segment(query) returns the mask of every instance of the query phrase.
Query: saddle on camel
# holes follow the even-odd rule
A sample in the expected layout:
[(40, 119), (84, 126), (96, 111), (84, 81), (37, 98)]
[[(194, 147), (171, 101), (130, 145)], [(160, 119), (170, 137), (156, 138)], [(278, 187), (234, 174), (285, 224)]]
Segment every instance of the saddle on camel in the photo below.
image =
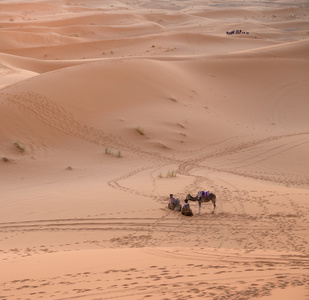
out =
[(181, 211), (181, 205), (179, 199), (174, 197), (173, 194), (170, 194), (170, 200), (168, 206), (169, 209), (177, 211)]

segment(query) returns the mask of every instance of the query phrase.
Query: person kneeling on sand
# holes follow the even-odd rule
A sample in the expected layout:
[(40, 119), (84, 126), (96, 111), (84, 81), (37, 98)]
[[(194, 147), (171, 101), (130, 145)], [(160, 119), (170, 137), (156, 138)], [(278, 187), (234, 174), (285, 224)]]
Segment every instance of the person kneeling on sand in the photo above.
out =
[(193, 213), (191, 209), (187, 199), (185, 199), (185, 202), (182, 207), (181, 213), (186, 216), (193, 216)]
[(168, 206), (169, 209), (177, 211), (181, 211), (181, 207), (180, 202), (178, 198), (174, 198), (173, 194), (170, 194), (170, 200)]

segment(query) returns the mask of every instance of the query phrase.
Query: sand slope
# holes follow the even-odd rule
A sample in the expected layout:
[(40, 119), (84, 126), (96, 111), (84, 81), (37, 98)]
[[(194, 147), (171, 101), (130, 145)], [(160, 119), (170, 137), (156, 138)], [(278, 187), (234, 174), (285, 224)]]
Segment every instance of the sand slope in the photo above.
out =
[[(0, 241), (0, 299), (308, 299), (308, 257), (309, 133), (308, 128), (309, 96), (309, 6), (303, 2), (275, 1), (271, 3), (224, 3), (197, 1), (140, 1), (135, 3), (118, 1), (31, 1), (8, 0), (0, 2), (0, 178), (1, 182)], [(169, 194), (173, 193), (183, 202), (188, 193), (195, 195), (201, 190), (211, 190), (217, 198), (215, 214), (211, 203), (203, 204), (200, 216), (197, 202), (190, 203), (194, 216), (189, 218), (167, 209)], [(246, 34), (226, 36), (228, 29), (242, 29)]]

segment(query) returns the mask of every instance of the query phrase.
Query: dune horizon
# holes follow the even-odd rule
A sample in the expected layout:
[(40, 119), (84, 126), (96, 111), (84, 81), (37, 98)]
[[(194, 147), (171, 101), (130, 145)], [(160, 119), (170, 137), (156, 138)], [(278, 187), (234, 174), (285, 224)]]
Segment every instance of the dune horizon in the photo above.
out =
[[(228, 300), (249, 299), (274, 300), (309, 299), (309, 218), (309, 121), (309, 4), (303, 1), (276, 0), (269, 2), (178, 0), (103, 1), (95, 0), (50, 1), (42, 0), (3, 0), (0, 4), (0, 167), (1, 192), (0, 203), (0, 300), (47, 299), (162, 299), (195, 299)], [(183, 205), (188, 194), (196, 196), (200, 190), (215, 194), (215, 207), (211, 201), (202, 203), (200, 215), (198, 201), (188, 201), (194, 215), (189, 217), (168, 208), (171, 193)]]

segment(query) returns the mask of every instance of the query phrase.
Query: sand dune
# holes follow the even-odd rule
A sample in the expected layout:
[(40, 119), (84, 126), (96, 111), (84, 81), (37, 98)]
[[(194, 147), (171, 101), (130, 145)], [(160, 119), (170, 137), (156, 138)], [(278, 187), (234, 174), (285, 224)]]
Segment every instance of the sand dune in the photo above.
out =
[(309, 48), (309, 40), (305, 39), (307, 40), (296, 41), (284, 43), (277, 45), (267, 46), (259, 48), (241, 51), (239, 51), (239, 57), (259, 57), (268, 58), (268, 57), (272, 58), (276, 58), (297, 59), (308, 60), (308, 55), (307, 55)]
[[(308, 5), (300, 1), (247, 2), (183, 1), (85, 1), (5, 0), (0, 3), (0, 152), (1, 207), (0, 216), (0, 299), (293, 299), (308, 299), (308, 199), (309, 191), (308, 158), (309, 142), (308, 119), (309, 72)], [(194, 216), (189, 218), (168, 209), (169, 194), (173, 193), (183, 203), (187, 194), (196, 195), (199, 190), (209, 190), (216, 194), (216, 210), (212, 215), (212, 203), (203, 203), (200, 216), (197, 202), (190, 202)], [(226, 30), (241, 29), (243, 34), (226, 35)]]

